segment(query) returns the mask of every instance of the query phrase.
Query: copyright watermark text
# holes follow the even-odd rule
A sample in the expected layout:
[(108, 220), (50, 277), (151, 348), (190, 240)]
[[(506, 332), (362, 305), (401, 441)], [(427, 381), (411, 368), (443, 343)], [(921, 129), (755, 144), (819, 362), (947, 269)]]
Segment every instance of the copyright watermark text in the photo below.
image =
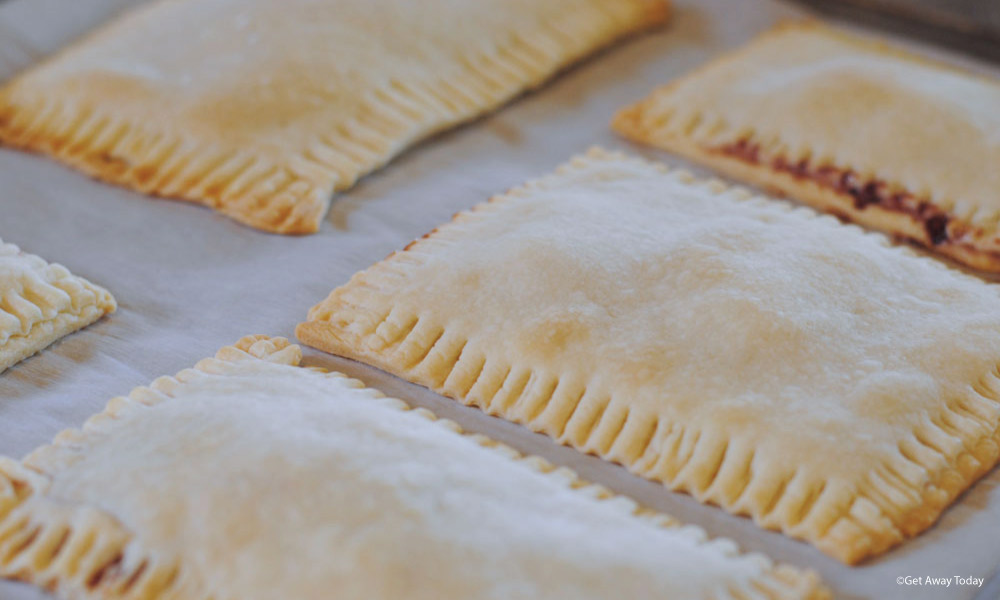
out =
[(908, 586), (914, 586), (959, 587), (968, 586), (981, 587), (984, 582), (984, 578), (978, 578), (970, 576), (912, 576), (909, 575), (905, 576), (900, 576), (896, 578), (897, 585)]

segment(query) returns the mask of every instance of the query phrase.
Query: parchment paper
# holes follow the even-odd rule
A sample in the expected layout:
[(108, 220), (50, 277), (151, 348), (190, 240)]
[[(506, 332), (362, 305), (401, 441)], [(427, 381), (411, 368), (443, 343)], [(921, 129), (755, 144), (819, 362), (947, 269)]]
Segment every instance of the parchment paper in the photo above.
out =
[[(310, 307), (352, 275), (488, 196), (545, 173), (592, 144), (628, 149), (676, 164), (683, 162), (664, 153), (641, 150), (615, 138), (607, 126), (615, 109), (756, 34), (783, 17), (805, 14), (800, 5), (766, 0), (677, 0), (677, 16), (669, 28), (620, 45), (588, 61), (494, 115), (419, 145), (335, 200), (320, 234), (306, 237), (282, 237), (253, 231), (199, 206), (142, 196), (91, 180), (42, 157), (0, 149), (0, 236), (111, 289), (120, 304), (119, 312), (0, 375), (0, 453), (18, 457), (103, 408), (107, 400), (164, 374), (173, 374), (250, 332), (293, 337), (293, 329)], [(1000, 564), (1000, 472), (994, 471), (951, 507), (934, 529), (861, 567), (847, 568), (807, 545), (757, 528), (750, 520), (733, 516), (628, 474), (624, 469), (554, 444), (543, 437), (357, 363), (306, 350), (306, 363), (339, 369), (375, 387), (521, 449), (573, 467), (585, 477), (705, 529), (712, 535), (732, 537), (746, 550), (763, 552), (779, 560), (817, 569), (840, 598), (994, 599), (1000, 592), (988, 582)], [(0, 80), (44, 56), (137, 0), (14, 0), (0, 4)], [(895, 582), (906, 576), (972, 576), (988, 578), (984, 588), (907, 587)], [(0, 582), (0, 600), (37, 600), (49, 596), (22, 584)], [(947, 53), (943, 58), (995, 73), (1000, 70)]]

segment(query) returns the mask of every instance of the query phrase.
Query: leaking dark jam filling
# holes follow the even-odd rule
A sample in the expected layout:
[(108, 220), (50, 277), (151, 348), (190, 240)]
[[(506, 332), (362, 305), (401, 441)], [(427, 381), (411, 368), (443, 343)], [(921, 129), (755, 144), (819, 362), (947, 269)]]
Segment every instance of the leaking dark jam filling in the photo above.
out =
[[(952, 240), (948, 228), (950, 217), (927, 201), (919, 199), (907, 192), (893, 192), (887, 183), (878, 179), (863, 180), (853, 171), (832, 166), (813, 167), (805, 158), (794, 163), (783, 157), (777, 157), (769, 162), (774, 169), (800, 179), (808, 179), (839, 193), (849, 195), (853, 200), (854, 207), (858, 210), (863, 210), (871, 205), (877, 205), (887, 210), (906, 214), (922, 222), (929, 241), (936, 246)], [(714, 149), (718, 152), (752, 164), (760, 165), (766, 162), (761, 156), (760, 145), (743, 139)]]

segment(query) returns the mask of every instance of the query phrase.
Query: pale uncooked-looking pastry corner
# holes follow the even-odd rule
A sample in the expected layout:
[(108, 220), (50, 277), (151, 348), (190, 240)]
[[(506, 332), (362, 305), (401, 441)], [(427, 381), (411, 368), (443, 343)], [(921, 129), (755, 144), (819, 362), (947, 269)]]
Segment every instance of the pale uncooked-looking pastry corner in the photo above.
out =
[(61, 265), (48, 263), (40, 257), (22, 252), (17, 246), (0, 240), (0, 374), (8, 368), (42, 350), (67, 335), (93, 323), (105, 315), (114, 312), (117, 307), (114, 297), (107, 290), (71, 273)]

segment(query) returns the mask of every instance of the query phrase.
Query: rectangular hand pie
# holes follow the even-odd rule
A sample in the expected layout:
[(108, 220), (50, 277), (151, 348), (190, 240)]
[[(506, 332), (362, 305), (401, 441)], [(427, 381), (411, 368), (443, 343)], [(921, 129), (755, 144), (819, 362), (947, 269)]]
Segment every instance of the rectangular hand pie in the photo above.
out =
[(595, 150), (551, 174), (481, 205), (353, 278), (312, 309), (296, 334), (306, 344), (370, 364), (628, 467), (631, 471), (811, 543), (849, 564), (875, 555), (930, 526), (948, 504), (997, 462), (1000, 415), (1000, 299), (997, 288), (830, 217), (777, 202), (636, 159)]
[(665, 20), (668, 0), (422, 0), (160, 0), (127, 15), (0, 88), (0, 143), (46, 153), (91, 175), (144, 192), (202, 203), (253, 227), (280, 233), (315, 232), (335, 190), (343, 190), (421, 138), (489, 111), (527, 89), (540, 85), (558, 70), (619, 37)]
[(116, 310), (115, 300), (108, 291), (72, 274), (64, 266), (48, 263), (39, 257), (21, 252), (18, 246), (0, 241), (0, 372), (43, 349), (63, 337), (94, 322), (104, 315)]
[(424, 409), (414, 410), (340, 374), (298, 367), (300, 349), (283, 339), (253, 335), (182, 372), (115, 399), (80, 430), (66, 431), (19, 463), (0, 458), (0, 574), (55, 589), (62, 598), (295, 600), (565, 598), (815, 599), (829, 597), (813, 573), (773, 563), (759, 555), (740, 555), (728, 540), (707, 541), (701, 532), (578, 479), (575, 474), (479, 436), (463, 435), (451, 421), (438, 421)]
[(785, 25), (765, 34), (751, 44), (653, 92), (649, 97), (617, 114), (613, 127), (628, 138), (676, 152), (738, 178), (778, 191), (846, 219), (914, 241), (975, 268), (1000, 272), (1000, 106), (1000, 83), (885, 46), (809, 23)]

